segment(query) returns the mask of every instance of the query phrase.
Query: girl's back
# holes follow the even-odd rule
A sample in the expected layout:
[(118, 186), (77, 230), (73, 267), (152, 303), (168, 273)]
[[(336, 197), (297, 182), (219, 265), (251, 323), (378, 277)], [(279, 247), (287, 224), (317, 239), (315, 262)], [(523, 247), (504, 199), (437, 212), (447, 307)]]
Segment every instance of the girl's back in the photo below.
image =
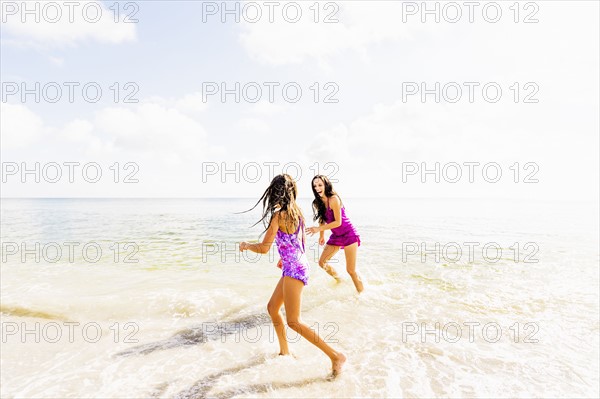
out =
[[(275, 240), (282, 263), (283, 276), (288, 276), (300, 280), (307, 286), (309, 274), (309, 267), (308, 260), (305, 253), (304, 236), (304, 221), (300, 216), (297, 221), (290, 220), (285, 213), (280, 212), (277, 216), (279, 221), (279, 229), (277, 232)], [(294, 230), (294, 224), (296, 227)]]

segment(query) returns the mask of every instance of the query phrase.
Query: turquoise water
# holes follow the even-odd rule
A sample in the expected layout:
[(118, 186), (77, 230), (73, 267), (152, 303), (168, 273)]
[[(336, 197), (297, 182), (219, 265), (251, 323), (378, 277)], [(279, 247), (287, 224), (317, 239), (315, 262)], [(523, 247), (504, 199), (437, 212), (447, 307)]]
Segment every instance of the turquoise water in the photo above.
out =
[[(598, 204), (543, 201), (398, 199), (344, 199), (348, 214), (362, 236), (357, 267), (367, 284), (365, 293), (358, 296), (345, 272), (344, 255), (337, 254), (333, 264), (345, 279), (338, 285), (316, 265), (320, 250), (313, 236), (307, 241), (312, 274), (303, 299), (303, 319), (349, 357), (346, 373), (334, 381), (327, 381), (329, 360), (314, 347), (290, 333), (292, 357), (277, 357), (278, 346), (264, 309), (280, 276), (275, 251), (259, 258), (236, 251), (238, 241), (258, 239), (261, 227), (250, 227), (258, 218), (258, 211), (236, 214), (253, 206), (256, 199), (1, 199), (2, 241), (1, 289), (2, 333), (1, 397), (446, 397), (597, 397), (599, 393)], [(303, 211), (310, 217), (310, 201), (302, 200)]]

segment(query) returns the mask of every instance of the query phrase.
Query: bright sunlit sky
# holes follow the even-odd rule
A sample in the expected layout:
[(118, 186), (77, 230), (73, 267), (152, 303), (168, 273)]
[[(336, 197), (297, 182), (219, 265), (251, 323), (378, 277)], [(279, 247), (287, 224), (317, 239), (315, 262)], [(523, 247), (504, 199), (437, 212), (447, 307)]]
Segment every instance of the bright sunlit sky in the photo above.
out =
[[(287, 22), (282, 16), (283, 1), (274, 11), (275, 23), (269, 23), (265, 2), (257, 2), (264, 14), (259, 22), (235, 21), (231, 14), (224, 24), (220, 15), (202, 14), (210, 6), (222, 7), (222, 2), (178, 1), (135, 1), (125, 10), (125, 2), (100, 2), (103, 17), (93, 25), (81, 17), (82, 1), (70, 24), (65, 14), (58, 23), (35, 22), (32, 15), (22, 24), (18, 2), (2, 1), (1, 77), (2, 85), (1, 119), (2, 197), (258, 197), (268, 184), (270, 171), (281, 173), (286, 163), (296, 163), (286, 171), (299, 178), (300, 195), (310, 196), (310, 180), (318, 164), (320, 173), (335, 173), (336, 189), (347, 197), (485, 197), (551, 199), (597, 199), (599, 187), (598, 165), (599, 139), (599, 3), (595, 1), (544, 1), (521, 3), (517, 24), (512, 2), (497, 2), (503, 14), (497, 23), (486, 22), (482, 15), (483, 1), (473, 12), (474, 23), (468, 22), (468, 8), (457, 2), (464, 15), (456, 24), (443, 18), (437, 24), (432, 16), (410, 15), (411, 4), (421, 8), (421, 2), (361, 1), (319, 2), (319, 23), (314, 23), (314, 1), (302, 2), (302, 17), (298, 23)], [(33, 168), (36, 161), (41, 167), (51, 162), (98, 163), (103, 173), (99, 183), (87, 183), (81, 176), (81, 167), (75, 169), (74, 182), (69, 184), (66, 165), (59, 183), (21, 181), (20, 170), (14, 176), (6, 171), (13, 166)], [(463, 165), (461, 181), (436, 183), (432, 174), (422, 184), (419, 172), (402, 182), (403, 164), (425, 162), (429, 169), (453, 162)], [(203, 102), (203, 84), (207, 82), (226, 83), (229, 88), (255, 81), (264, 88), (258, 103), (211, 95)], [(464, 89), (457, 103), (415, 95), (402, 99), (406, 82), (425, 83), (429, 89), (455, 81)], [(55, 103), (10, 93), (10, 88), (35, 88), (35, 82), (63, 84), (63, 97)], [(96, 81), (103, 91), (100, 101), (91, 104), (83, 99), (81, 86)], [(482, 165), (495, 161), (503, 173), (499, 183), (487, 183), (482, 176)], [(480, 88), (491, 81), (502, 87), (502, 96), (497, 103), (485, 102)], [(283, 99), (281, 86), (295, 81), (303, 90), (300, 100), (294, 104)], [(136, 103), (123, 103), (123, 97), (134, 90), (122, 88), (128, 81), (137, 84)], [(135, 184), (121, 182), (133, 169), (123, 167), (128, 161), (138, 164)], [(134, 11), (138, 23), (113, 22), (115, 8), (120, 10), (120, 19)], [(256, 168), (242, 168), (251, 161), (263, 166), (257, 182), (243, 182), (244, 175), (255, 178)], [(337, 84), (336, 103), (323, 103), (323, 97), (334, 90), (327, 83)], [(66, 82), (78, 82), (73, 103), (69, 103)], [(272, 104), (264, 82), (278, 82)], [(478, 82), (472, 104), (464, 82)], [(479, 162), (471, 184), (465, 162)], [(316, 81), (320, 88), (321, 100), (315, 104), (311, 87)], [(121, 99), (116, 104), (110, 87), (119, 82)], [(534, 91), (528, 81), (540, 89), (532, 96), (538, 103), (524, 103), (525, 97)], [(239, 183), (234, 172), (221, 177), (222, 168), (233, 170), (239, 162)], [(339, 23), (324, 23), (320, 20), (333, 12)], [(113, 182), (115, 161), (119, 163), (119, 183)], [(520, 88), (518, 103), (513, 100), (515, 81)], [(514, 183), (516, 161), (520, 166), (519, 183)], [(531, 172), (538, 183), (523, 183)], [(522, 22), (529, 14), (537, 23)], [(450, 19), (456, 11), (446, 8)]]

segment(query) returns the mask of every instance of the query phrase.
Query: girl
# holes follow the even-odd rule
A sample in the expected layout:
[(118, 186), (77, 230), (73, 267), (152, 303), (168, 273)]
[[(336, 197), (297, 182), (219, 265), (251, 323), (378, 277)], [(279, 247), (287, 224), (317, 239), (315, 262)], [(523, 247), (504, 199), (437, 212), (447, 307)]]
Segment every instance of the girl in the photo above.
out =
[(313, 202), (314, 220), (320, 223), (320, 227), (310, 227), (305, 230), (310, 234), (320, 233), (319, 241), (319, 245), (325, 244), (324, 235), (324, 231), (331, 229), (332, 233), (323, 251), (319, 261), (319, 266), (325, 270), (325, 271), (337, 280), (340, 280), (335, 270), (327, 263), (340, 248), (344, 249), (346, 261), (346, 269), (359, 293), (363, 292), (364, 288), (360, 275), (356, 271), (356, 263), (357, 249), (360, 244), (360, 238), (356, 230), (346, 215), (345, 210), (340, 198), (334, 190), (330, 181), (325, 175), (316, 175), (312, 181), (312, 190), (315, 198)]
[[(267, 253), (275, 240), (281, 258), (282, 276), (273, 293), (267, 306), (268, 313), (271, 317), (278, 339), (280, 347), (280, 356), (289, 354), (284, 324), (280, 312), (281, 306), (285, 306), (286, 317), (288, 326), (320, 349), (331, 359), (333, 376), (337, 376), (341, 370), (346, 358), (341, 352), (336, 351), (323, 341), (319, 335), (300, 320), (300, 316), (302, 289), (308, 283), (309, 266), (304, 247), (305, 240), (304, 227), (304, 219), (300, 209), (296, 202), (297, 192), (297, 185), (287, 173), (275, 177), (253, 209), (263, 200), (263, 214), (258, 223), (262, 221), (266, 227), (265, 236), (262, 243), (252, 244), (245, 242), (240, 243), (240, 251), (248, 250), (261, 254)], [(299, 234), (303, 234), (300, 242)]]

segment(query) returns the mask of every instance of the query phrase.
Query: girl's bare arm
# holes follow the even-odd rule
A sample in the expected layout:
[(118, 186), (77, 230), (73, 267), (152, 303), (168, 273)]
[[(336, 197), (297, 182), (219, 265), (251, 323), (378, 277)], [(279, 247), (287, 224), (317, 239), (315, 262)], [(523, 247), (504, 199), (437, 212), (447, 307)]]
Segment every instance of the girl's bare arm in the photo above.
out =
[(277, 231), (279, 228), (278, 217), (278, 213), (275, 213), (266, 232), (262, 242), (258, 243), (252, 244), (245, 242), (240, 243), (240, 251), (249, 250), (256, 253), (263, 254), (267, 253), (274, 242)]

